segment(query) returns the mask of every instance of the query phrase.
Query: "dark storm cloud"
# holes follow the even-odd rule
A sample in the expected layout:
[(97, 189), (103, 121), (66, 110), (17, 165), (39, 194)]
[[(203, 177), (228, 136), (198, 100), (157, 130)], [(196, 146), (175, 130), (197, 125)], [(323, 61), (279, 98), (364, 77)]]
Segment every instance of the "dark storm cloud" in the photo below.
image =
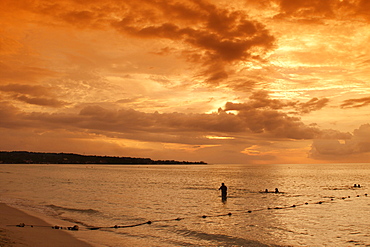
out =
[(312, 99), (305, 103), (299, 103), (298, 106), (298, 110), (302, 113), (310, 113), (308, 112), (319, 110), (326, 106), (329, 101), (330, 100), (326, 98), (320, 99), (316, 98), (312, 98)]
[[(48, 16), (56, 21), (61, 21), (82, 28), (103, 28), (112, 27), (125, 35), (146, 39), (163, 39), (174, 41), (173, 45), (182, 50), (186, 60), (200, 63), (203, 67), (202, 71), (208, 82), (221, 80), (227, 77), (229, 72), (226, 67), (234, 62), (258, 59), (274, 47), (275, 38), (270, 34), (265, 26), (257, 21), (250, 18), (245, 12), (232, 10), (217, 6), (207, 1), (195, 1), (191, 0), (177, 1), (159, 1), (140, 0), (136, 1), (86, 1), (83, 5), (80, 1), (60, 2), (51, 3), (47, 1), (40, 1), (27, 4), (27, 10)], [(214, 72), (213, 68), (217, 68)]]
[[(245, 130), (241, 121), (235, 115), (226, 113), (220, 114), (195, 114), (173, 113), (147, 113), (141, 112), (131, 109), (122, 109), (117, 111), (113, 111), (97, 106), (88, 106), (81, 110), (80, 115), (81, 119), (83, 119), (83, 126), (87, 128), (103, 128), (110, 131), (127, 132), (135, 131), (175, 133), (180, 132), (241, 132)], [(105, 120), (110, 119), (109, 122)]]
[(269, 51), (274, 48), (275, 39), (263, 24), (250, 18), (245, 12), (228, 8), (205, 0), (187, 0), (179, 1), (163, 0), (153, 1), (149, 0), (125, 1), (100, 1), (96, 0), (82, 1), (75, 0), (50, 2), (51, 1), (23, 1), (18, 7), (28, 12), (40, 14), (50, 19), (50, 25), (58, 25), (65, 23), (81, 28), (105, 29), (114, 28), (123, 34), (138, 38), (158, 40), (162, 39), (173, 41), (171, 45), (180, 51), (178, 55), (191, 62), (200, 64), (200, 75), (204, 76), (206, 82), (218, 82), (228, 77), (233, 71), (228, 67), (234, 62), (260, 60)]
[[(86, 106), (77, 114), (68, 114), (56, 113), (52, 114), (35, 112), (31, 113), (16, 112), (16, 108), (3, 109), (2, 114), (11, 118), (13, 122), (23, 123), (25, 128), (28, 127), (44, 129), (57, 129), (80, 130), (112, 136), (145, 140), (151, 135), (155, 134), (158, 141), (162, 141), (171, 136), (178, 136), (174, 139), (191, 137), (195, 143), (206, 135), (235, 136), (245, 135), (246, 136), (257, 135), (263, 138), (300, 139), (327, 138), (338, 138), (345, 139), (349, 138), (349, 134), (331, 130), (322, 130), (316, 127), (305, 125), (297, 116), (291, 116), (283, 110), (287, 108), (302, 108), (306, 113), (313, 109), (318, 110), (323, 104), (319, 99), (314, 99), (306, 103), (283, 101), (269, 98), (267, 92), (258, 91), (249, 98), (246, 103), (227, 103), (224, 110), (220, 109), (218, 113), (206, 114), (162, 113), (146, 113), (131, 109), (110, 110), (96, 105)], [(227, 113), (230, 111), (236, 111), (236, 113)]]
[[(117, 111), (111, 111), (98, 106), (90, 106), (83, 109), (79, 114), (89, 120), (84, 122), (87, 128), (94, 128), (94, 126), (98, 126), (120, 132), (129, 130), (155, 132), (171, 132), (226, 133), (247, 133), (264, 134), (271, 137), (281, 138), (304, 139), (310, 139), (325, 136), (333, 138), (340, 136), (344, 138), (349, 138), (343, 133), (332, 131), (324, 131), (312, 126), (308, 126), (301, 122), (300, 117), (290, 116), (282, 110), (288, 108), (296, 109), (296, 113), (308, 113), (313, 110), (319, 110), (327, 103), (326, 99), (320, 100), (315, 98), (305, 103), (278, 100), (276, 99), (270, 99), (266, 91), (259, 91), (252, 94), (247, 103), (233, 103), (229, 102), (225, 105), (225, 109), (220, 109), (218, 114), (194, 114), (172, 113), (145, 113), (129, 109), (124, 109)], [(237, 114), (226, 113), (231, 111), (237, 111)]]
[[(259, 91), (251, 95), (248, 102), (244, 103), (234, 103), (228, 102), (225, 106), (225, 111), (238, 111), (237, 117), (238, 116), (249, 130), (256, 133), (266, 133), (279, 138), (306, 139), (310, 139), (317, 138), (321, 136), (327, 136), (331, 138), (341, 137), (344, 138), (349, 138), (348, 134), (330, 130), (321, 130), (315, 127), (305, 125), (300, 119), (299, 117), (293, 116), (299, 114), (306, 114), (312, 111), (320, 109), (326, 105), (328, 101), (327, 99), (320, 99), (314, 98), (305, 103), (301, 103), (296, 101), (286, 101), (269, 98), (267, 91)], [(292, 117), (283, 109), (292, 109), (295, 111)]]
[[(253, 59), (258, 59), (267, 51), (273, 48), (274, 38), (261, 23), (250, 19), (247, 15), (239, 11), (232, 11), (220, 8), (205, 1), (186, 1), (182, 2), (158, 1), (149, 5), (150, 9), (137, 10), (132, 14), (130, 8), (127, 15), (117, 22), (113, 23), (113, 26), (123, 33), (142, 38), (158, 38), (172, 40), (182, 44), (187, 44), (190, 48), (184, 48), (188, 54), (188, 60), (195, 61), (193, 55), (194, 51), (198, 56), (197, 61), (205, 66), (203, 73), (208, 77), (207, 82), (218, 81), (227, 78), (229, 73), (226, 69), (227, 65), (234, 61), (243, 61)], [(143, 18), (149, 12), (149, 18)]]
[(340, 105), (341, 107), (342, 108), (357, 108), (366, 106), (370, 104), (370, 97), (366, 97), (362, 98), (354, 99), (350, 99), (343, 101), (344, 102)]
[(296, 114), (301, 113), (299, 114), (309, 113), (313, 111), (319, 110), (326, 106), (329, 101), (327, 98), (320, 99), (316, 98), (313, 98), (307, 102), (303, 103), (296, 101), (292, 101), (273, 99), (270, 98), (267, 91), (256, 91), (249, 97), (249, 101), (246, 103), (237, 103), (237, 104), (229, 102), (226, 104), (225, 109), (226, 111), (233, 110), (240, 110), (261, 109), (265, 109), (280, 110), (288, 108), (295, 110)]
[(345, 141), (346, 142), (341, 142), (337, 140), (331, 139), (333, 140), (324, 139), (314, 140), (311, 148), (310, 155), (312, 158), (323, 159), (340, 159), (344, 156), (357, 155), (359, 154), (370, 153), (370, 124), (365, 124), (354, 130), (352, 138)]
[(20, 95), (13, 98), (23, 102), (35, 105), (43, 106), (54, 107), (56, 108), (65, 106), (68, 103), (55, 99), (51, 98), (33, 97), (29, 97), (24, 95)]
[(261, 53), (272, 48), (274, 40), (264, 25), (252, 19), (242, 11), (229, 10), (217, 6), (207, 1), (195, 1), (191, 0), (177, 1), (159, 1), (139, 0), (137, 1), (84, 1), (84, 5), (77, 1), (69, 1), (79, 3), (77, 7), (67, 2), (51, 3), (47, 1), (37, 1), (33, 3), (29, 2), (25, 8), (29, 11), (40, 13), (54, 17), (74, 25), (83, 25), (87, 27), (95, 27), (95, 23), (99, 22), (112, 25), (124, 33), (143, 38), (163, 38), (173, 40), (179, 40), (201, 49), (209, 56), (216, 57), (226, 61), (239, 60), (252, 57), (250, 49), (254, 47), (261, 47)]
[(0, 86), (0, 92), (3, 92), (9, 94), (11, 98), (17, 100), (30, 104), (42, 106), (55, 107), (62, 107), (68, 104), (60, 100), (54, 98), (51, 88), (46, 87), (37, 85), (13, 84), (8, 84), (6, 85)]

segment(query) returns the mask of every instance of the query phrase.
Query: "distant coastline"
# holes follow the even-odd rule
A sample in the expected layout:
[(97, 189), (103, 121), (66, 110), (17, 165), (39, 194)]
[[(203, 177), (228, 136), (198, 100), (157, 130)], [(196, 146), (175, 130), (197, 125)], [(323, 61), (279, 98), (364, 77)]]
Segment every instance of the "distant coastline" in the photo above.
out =
[(208, 164), (202, 161), (198, 162), (186, 161), (164, 160), (153, 160), (149, 158), (119, 157), (113, 156), (106, 156), (84, 155), (77, 154), (71, 153), (47, 153), (39, 152), (17, 151), (0, 151), (0, 164)]

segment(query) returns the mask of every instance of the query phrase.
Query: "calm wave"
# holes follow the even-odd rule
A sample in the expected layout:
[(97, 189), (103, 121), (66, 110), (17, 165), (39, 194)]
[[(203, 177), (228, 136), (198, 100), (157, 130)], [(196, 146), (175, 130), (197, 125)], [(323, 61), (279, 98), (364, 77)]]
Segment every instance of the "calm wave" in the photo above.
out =
[[(370, 245), (370, 225), (368, 221), (370, 214), (370, 196), (365, 196), (369, 191), (370, 164), (302, 165), (176, 165), (172, 166), (82, 165), (10, 165), (0, 164), (0, 185), (1, 201), (20, 207), (41, 211), (50, 216), (80, 225), (82, 237), (99, 246), (363, 246)], [(223, 181), (228, 187), (228, 198), (223, 202), (218, 189)], [(281, 193), (262, 193), (267, 189), (272, 192), (277, 187)], [(353, 186), (360, 183), (361, 187)]]

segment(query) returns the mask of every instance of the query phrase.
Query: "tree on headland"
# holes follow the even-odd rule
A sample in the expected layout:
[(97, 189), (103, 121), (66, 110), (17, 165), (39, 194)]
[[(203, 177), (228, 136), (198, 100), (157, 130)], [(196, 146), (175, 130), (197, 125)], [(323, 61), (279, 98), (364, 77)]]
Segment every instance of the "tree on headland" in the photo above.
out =
[(112, 156), (106, 156), (84, 155), (69, 153), (44, 153), (38, 152), (16, 151), (7, 152), (5, 151), (0, 151), (0, 163), (7, 164), (207, 164), (203, 161), (197, 162), (184, 161), (166, 160), (153, 160), (149, 158), (118, 157)]

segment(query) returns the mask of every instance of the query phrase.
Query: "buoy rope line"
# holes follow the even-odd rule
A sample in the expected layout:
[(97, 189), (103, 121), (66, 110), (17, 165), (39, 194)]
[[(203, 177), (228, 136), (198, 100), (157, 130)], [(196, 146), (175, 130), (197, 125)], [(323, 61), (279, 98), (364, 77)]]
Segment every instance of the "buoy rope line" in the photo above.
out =
[[(222, 217), (236, 215), (249, 214), (254, 212), (258, 212), (266, 210), (274, 210), (294, 208), (310, 204), (321, 204), (331, 202), (337, 199), (344, 200), (352, 197), (350, 196), (344, 197), (330, 198), (330, 200), (323, 200), (311, 203), (305, 202), (306, 203), (295, 204), (287, 206), (280, 206), (263, 208), (241, 212), (233, 213), (230, 212), (226, 214), (208, 215), (197, 216), (191, 217), (181, 217), (169, 219), (165, 219), (148, 221), (136, 224), (128, 225), (100, 226), (102, 227), (85, 227), (85, 229), (90, 230), (110, 229), (127, 228), (135, 227), (145, 225), (150, 225), (156, 222), (160, 222), (179, 221), (190, 218), (201, 218)], [(75, 231), (79, 230), (79, 226), (75, 225), (71, 227), (56, 226), (36, 225), (28, 225), (24, 223), (21, 223), (17, 225), (8, 225), (6, 226), (25, 227), (46, 227), (54, 229), (58, 229)], [(363, 195), (366, 197), (369, 195), (367, 193)], [(360, 195), (355, 196), (360, 198)]]

